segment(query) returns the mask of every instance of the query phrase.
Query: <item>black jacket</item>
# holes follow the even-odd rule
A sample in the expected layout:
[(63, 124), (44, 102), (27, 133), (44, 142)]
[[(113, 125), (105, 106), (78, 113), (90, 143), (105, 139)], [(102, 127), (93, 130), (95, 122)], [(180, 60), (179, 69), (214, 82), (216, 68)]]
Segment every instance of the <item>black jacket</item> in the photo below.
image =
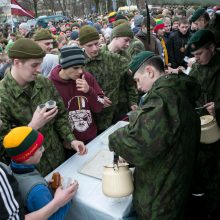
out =
[(169, 61), (170, 64), (171, 62), (171, 67), (174, 68), (181, 66), (187, 67), (187, 65), (185, 61), (184, 62), (184, 57), (189, 55), (186, 48), (187, 43), (191, 35), (189, 32), (185, 35), (178, 31), (177, 31), (170, 35), (169, 39), (166, 44), (168, 53)]

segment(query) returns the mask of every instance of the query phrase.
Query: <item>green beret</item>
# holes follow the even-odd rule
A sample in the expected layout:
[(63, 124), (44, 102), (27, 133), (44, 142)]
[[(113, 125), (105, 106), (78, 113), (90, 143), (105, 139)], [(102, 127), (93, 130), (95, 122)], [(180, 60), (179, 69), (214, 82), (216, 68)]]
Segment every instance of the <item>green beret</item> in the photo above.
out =
[(79, 39), (80, 45), (83, 45), (87, 43), (95, 40), (99, 40), (99, 34), (96, 28), (92, 27), (88, 25), (85, 25), (81, 27), (79, 33)]
[(37, 31), (35, 35), (34, 36), (34, 41), (39, 41), (44, 40), (53, 39), (52, 35), (50, 31), (46, 29), (40, 29), (42, 30)]
[(118, 37), (128, 37), (132, 39), (133, 39), (133, 33), (130, 27), (127, 23), (123, 23), (113, 28), (112, 33), (112, 39)]
[(27, 59), (31, 59), (42, 58), (45, 56), (45, 53), (40, 46), (32, 40), (27, 38), (21, 38), (17, 40), (16, 40), (13, 45), (8, 51), (8, 54), (9, 58)]
[(189, 46), (191, 51), (195, 51), (199, 49), (205, 45), (210, 42), (215, 43), (214, 36), (214, 35), (210, 30), (206, 29), (202, 29), (200, 30), (199, 30), (195, 33), (193, 35), (189, 40), (188, 45)]
[(133, 58), (134, 59), (130, 62), (129, 67), (129, 69), (133, 76), (135, 74), (144, 62), (154, 56), (156, 55), (152, 52), (148, 51), (143, 51), (139, 53)]
[(205, 8), (198, 8), (193, 14), (190, 20), (192, 22), (194, 22), (207, 11), (206, 10)]

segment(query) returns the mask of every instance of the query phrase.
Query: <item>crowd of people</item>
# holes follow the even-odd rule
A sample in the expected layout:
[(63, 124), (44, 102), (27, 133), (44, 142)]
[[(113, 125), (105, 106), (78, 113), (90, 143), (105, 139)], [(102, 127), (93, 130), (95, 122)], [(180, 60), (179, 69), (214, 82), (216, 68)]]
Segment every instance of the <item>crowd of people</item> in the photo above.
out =
[[(200, 144), (200, 116), (211, 114), (220, 127), (220, 6), (206, 8), (190, 6), (191, 7), (163, 7), (156, 11), (137, 11), (127, 14), (110, 13), (106, 16), (98, 16), (87, 19), (76, 18), (68, 22), (48, 23), (46, 28), (39, 27), (29, 27), (27, 23), (21, 23), (18, 30), (13, 34), (8, 27), (0, 29), (0, 150), (0, 204), (4, 207), (0, 219), (64, 219), (70, 207), (70, 201), (79, 188), (76, 180), (64, 189), (60, 187), (53, 193), (49, 184), (43, 178), (76, 152), (82, 156), (90, 152), (86, 145), (99, 134), (118, 121), (127, 119), (129, 111), (129, 124), (113, 133), (109, 138), (109, 149), (115, 152), (135, 167), (133, 202), (137, 218), (141, 220), (181, 220), (215, 220), (220, 219), (220, 140), (210, 144)], [(55, 103), (52, 107), (48, 106), (50, 102)]]

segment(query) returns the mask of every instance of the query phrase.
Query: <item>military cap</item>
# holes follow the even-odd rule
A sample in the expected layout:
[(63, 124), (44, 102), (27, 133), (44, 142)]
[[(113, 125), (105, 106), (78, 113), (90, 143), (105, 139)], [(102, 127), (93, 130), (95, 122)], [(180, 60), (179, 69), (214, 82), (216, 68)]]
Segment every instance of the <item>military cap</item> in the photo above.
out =
[(34, 39), (35, 41), (39, 41), (44, 40), (53, 39), (52, 35), (50, 31), (45, 29), (40, 29), (42, 30), (37, 31), (35, 35), (34, 34)]
[(207, 11), (206, 10), (205, 8), (198, 8), (193, 14), (191, 18), (191, 22), (194, 22)]
[(199, 49), (205, 45), (210, 42), (215, 43), (214, 35), (210, 30), (206, 29), (200, 29), (202, 30), (198, 30), (190, 39), (188, 43), (188, 47), (189, 46), (191, 51), (195, 51)]
[(133, 75), (134, 75), (144, 62), (148, 60), (154, 56), (156, 55), (152, 52), (148, 51), (143, 51), (139, 53), (138, 53), (129, 64), (129, 70), (132, 74)]
[(83, 45), (94, 40), (99, 40), (99, 34), (96, 28), (92, 27), (88, 25), (84, 25), (84, 26), (80, 28), (79, 35), (79, 41), (81, 45)]
[(112, 33), (112, 39), (118, 37), (128, 37), (133, 39), (133, 33), (130, 27), (127, 23), (123, 23), (113, 28)]
[(114, 23), (113, 21), (113, 28), (123, 23), (128, 23), (128, 21), (124, 19), (119, 19), (120, 20), (116, 20)]
[(9, 58), (27, 59), (31, 59), (42, 58), (45, 56), (45, 53), (40, 46), (32, 40), (27, 38), (21, 38), (17, 40), (16, 40), (13, 45), (8, 51), (8, 54)]

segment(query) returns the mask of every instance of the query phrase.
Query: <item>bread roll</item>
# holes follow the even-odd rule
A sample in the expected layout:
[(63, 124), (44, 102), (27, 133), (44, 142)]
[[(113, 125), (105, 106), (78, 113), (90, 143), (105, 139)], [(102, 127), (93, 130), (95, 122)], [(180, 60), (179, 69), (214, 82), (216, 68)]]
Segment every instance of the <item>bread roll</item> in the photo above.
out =
[(55, 172), (54, 174), (53, 172), (52, 178), (53, 182), (51, 182), (51, 187), (54, 191), (55, 190), (60, 186), (61, 186), (61, 177), (59, 173), (60, 172)]

